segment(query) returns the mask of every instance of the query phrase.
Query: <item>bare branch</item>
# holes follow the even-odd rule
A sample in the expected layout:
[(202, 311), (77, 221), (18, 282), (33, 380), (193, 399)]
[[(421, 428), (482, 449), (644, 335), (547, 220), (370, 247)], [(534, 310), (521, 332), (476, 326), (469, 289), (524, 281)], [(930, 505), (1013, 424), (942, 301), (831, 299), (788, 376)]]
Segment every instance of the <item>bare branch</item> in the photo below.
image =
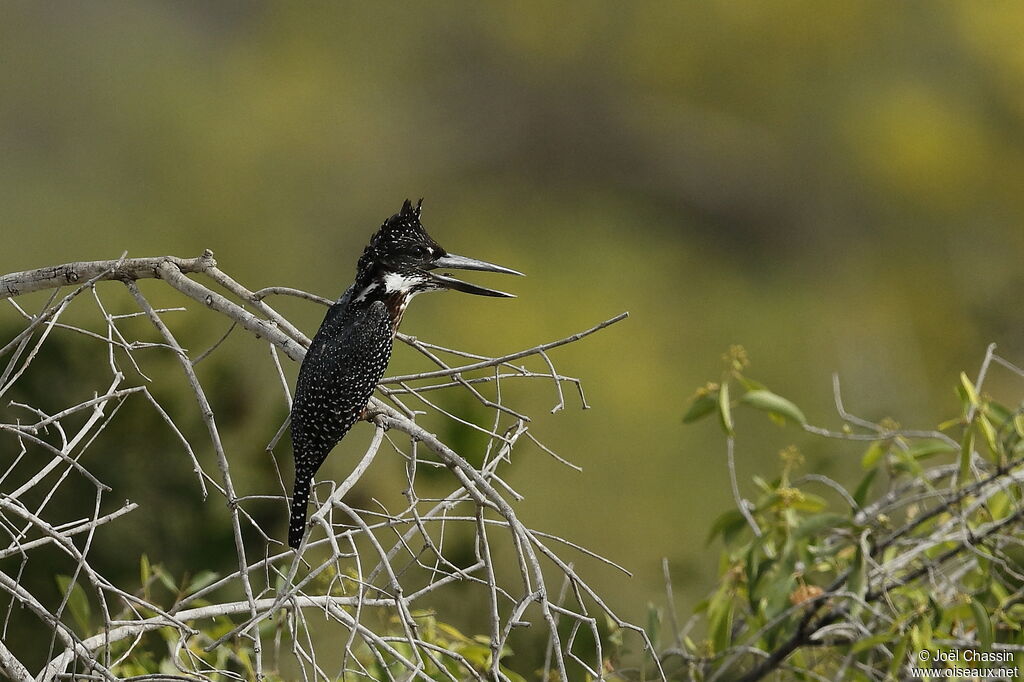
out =
[[(579, 552), (582, 560), (627, 569), (571, 540), (532, 529), (520, 520), (517, 507), (523, 496), (506, 483), (504, 470), (518, 444), (527, 440), (575, 470), (528, 429), (530, 415), (503, 400), (501, 380), (555, 383), (555, 413), (566, 406), (561, 382), (575, 384), (586, 407), (580, 379), (560, 374), (549, 351), (582, 339), (627, 317), (625, 312), (582, 332), (506, 355), (490, 357), (398, 335), (425, 359), (427, 370), (385, 380), (379, 390), (395, 407), (373, 398), (366, 418), (376, 426), (363, 458), (339, 485), (320, 480), (311, 524), (323, 530), (308, 534), (298, 552), (278, 550), (277, 534), (259, 526), (250, 504), (288, 500), (284, 477), (278, 476), (279, 492), (238, 490), (232, 471), (232, 445), (223, 438), (213, 404), (199, 371), (224, 354), (222, 342), (232, 331), (245, 330), (270, 349), (269, 366), (280, 384), (283, 411), (292, 399), (279, 353), (299, 362), (310, 339), (264, 299), (280, 294), (330, 306), (330, 300), (289, 287), (271, 286), (252, 291), (218, 268), (209, 250), (197, 258), (139, 258), (73, 263), (0, 277), (0, 298), (8, 298), (25, 327), (2, 348), (10, 357), (1, 375), (0, 392), (29, 377), (55, 330), (70, 331), (101, 352), (111, 383), (47, 413), (30, 404), (13, 404), (19, 419), (0, 419), (0, 437), (13, 438), (19, 453), (0, 477), (0, 530), (11, 537), (0, 558), (20, 556), (24, 570), (44, 570), (40, 548), (51, 547), (72, 562), (71, 579), (58, 608), (51, 610), (24, 588), (19, 577), (0, 576), (0, 589), (12, 597), (3, 623), (33, 616), (54, 632), (48, 665), (34, 678), (11, 650), (0, 644), (0, 672), (13, 680), (119, 679), (123, 665), (147, 646), (146, 633), (162, 630), (169, 646), (165, 662), (180, 674), (154, 673), (162, 679), (236, 678), (236, 672), (210, 664), (201, 652), (245, 651), (256, 679), (289, 658), (303, 679), (470, 679), (509, 680), (501, 655), (512, 630), (538, 623), (551, 647), (551, 664), (565, 680), (577, 670), (598, 677), (607, 669), (594, 614), (603, 614), (650, 645), (643, 631), (618, 617), (559, 552)], [(143, 499), (111, 508), (110, 488), (89, 472), (89, 446), (116, 416), (119, 406), (139, 392), (182, 446), (203, 498), (221, 499), (231, 525), (237, 562), (230, 572), (181, 595), (166, 609), (107, 579), (93, 565), (90, 552), (94, 535), (109, 532), (125, 514), (150, 505)], [(456, 584), (473, 591), (489, 615), (490, 663), (483, 669), (423, 626), (425, 605), (441, 606)], [(148, 278), (164, 282), (173, 291), (230, 321), (220, 339), (200, 354), (189, 355), (164, 315), (181, 307), (156, 309), (136, 282)], [(407, 507), (358, 509), (350, 495), (380, 453), (385, 438), (407, 465)], [(187, 433), (154, 396), (140, 350), (173, 356), (183, 374), (205, 434)], [(478, 468), (416, 421), (426, 415), (468, 426), (489, 435), (483, 464)], [(67, 480), (83, 481), (96, 491), (88, 514), (71, 523), (53, 524), (49, 504)], [(79, 582), (99, 606), (99, 629), (78, 634), (62, 619)], [(460, 392), (488, 410), (482, 426), (423, 395), (439, 391)], [(420, 496), (417, 466), (446, 467), (452, 491), (439, 500)], [(476, 562), (461, 568), (452, 555), (452, 534), (475, 535)], [(136, 304), (111, 308), (98, 293), (107, 279), (122, 282)], [(134, 316), (148, 319), (160, 341), (130, 338), (120, 321)], [(49, 288), (55, 293), (37, 315), (26, 312), (13, 298)], [(71, 325), (59, 319), (88, 290), (94, 305)], [(596, 655), (581, 656), (577, 634), (582, 631), (597, 639)], [(211, 451), (218, 470), (212, 477), (203, 470), (197, 453)], [(28, 491), (44, 490), (43, 501), (28, 509), (23, 502)], [(333, 635), (339, 651), (318, 651), (313, 644)], [(391, 627), (386, 619), (367, 619), (370, 610), (396, 616)], [(414, 395), (423, 410), (413, 411), (399, 398)], [(554, 601), (549, 584), (563, 584), (562, 596)], [(532, 357), (539, 366), (529, 369), (514, 362)], [(71, 283), (76, 288), (58, 300), (58, 290)], [(341, 672), (328, 672), (336, 653)], [(267, 449), (272, 453), (287, 421)]]
[(216, 264), (211, 250), (196, 258), (186, 259), (169, 256), (154, 258), (137, 258), (103, 261), (77, 262), (8, 274), (0, 277), (0, 299), (27, 294), (36, 291), (78, 284), (83, 281), (116, 280), (129, 281), (138, 279), (159, 277), (159, 267), (167, 262), (183, 273), (202, 272)]

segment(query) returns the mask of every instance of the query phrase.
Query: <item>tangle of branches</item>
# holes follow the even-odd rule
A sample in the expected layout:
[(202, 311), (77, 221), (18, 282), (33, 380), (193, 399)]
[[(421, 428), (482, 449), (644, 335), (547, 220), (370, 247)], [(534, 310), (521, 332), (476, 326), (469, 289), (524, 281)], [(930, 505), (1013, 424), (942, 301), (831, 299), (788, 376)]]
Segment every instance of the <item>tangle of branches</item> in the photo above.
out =
[[(208, 251), (198, 258), (133, 258), (68, 264), (0, 277), (0, 294), (24, 326), (0, 347), (0, 399), (35, 370), (41, 350), (54, 335), (79, 334), (93, 344), (95, 360), (109, 368), (108, 380), (86, 401), (69, 400), (56, 411), (19, 403), (6, 404), (0, 424), (0, 560), (13, 559), (18, 571), (0, 572), (3, 634), (32, 618), (52, 634), (44, 668), (31, 671), (0, 637), (0, 673), (13, 680), (126, 679), (126, 665), (154, 632), (166, 642), (167, 662), (161, 670), (135, 679), (274, 679), (283, 666), (305, 680), (330, 679), (513, 679), (501, 662), (510, 635), (519, 628), (543, 629), (547, 639), (545, 674), (567, 679), (572, 669), (600, 679), (609, 664), (597, 629), (608, 623), (636, 635), (642, 649), (652, 648), (645, 631), (619, 618), (565, 556), (570, 553), (615, 566), (611, 561), (569, 541), (526, 525), (516, 512), (521, 496), (501, 475), (521, 443), (530, 442), (572, 468), (534, 436), (529, 417), (502, 401), (505, 382), (535, 381), (553, 391), (556, 412), (567, 403), (563, 387), (573, 387), (586, 407), (579, 379), (559, 374), (548, 353), (625, 318), (623, 314), (569, 337), (493, 358), (399, 336), (431, 365), (422, 372), (385, 378), (366, 415), (375, 433), (352, 473), (315, 501), (314, 526), (298, 552), (291, 551), (257, 523), (249, 505), (267, 497), (268, 490), (240, 490), (231, 476), (235, 454), (223, 438), (199, 362), (222, 347), (219, 343), (194, 356), (179, 343), (181, 308), (156, 308), (137, 280), (155, 278), (179, 296), (184, 305), (211, 309), (251, 335), (251, 343), (264, 345), (287, 403), (290, 397), (281, 358), (300, 362), (310, 339), (266, 302), (273, 297), (296, 296), (324, 304), (325, 299), (284, 286), (250, 290), (219, 269)], [(90, 551), (96, 535), (117, 532), (118, 521), (148, 505), (130, 490), (114, 490), (89, 470), (94, 457), (119, 457), (117, 452), (95, 452), (89, 447), (127, 401), (145, 401), (161, 417), (209, 504), (219, 499), (230, 520), (237, 563), (230, 573), (183, 591), (171, 604), (158, 604), (132, 585), (118, 584), (95, 566)], [(206, 430), (200, 442), (177, 426), (181, 418), (159, 402), (136, 357), (148, 353), (171, 354), (180, 366)], [(387, 444), (405, 461), (405, 505), (403, 509), (357, 508), (346, 497)], [(444, 619), (445, 594), (456, 585), (490, 616), (486, 643), (436, 635), (424, 613)], [(424, 413), (439, 415), (486, 434), (487, 444), (481, 465), (475, 465), (417, 422)], [(58, 605), (24, 587), (24, 576), (49, 569), (41, 551), (60, 551), (74, 565)], [(84, 483), (93, 491), (92, 514), (69, 524), (55, 521), (63, 490)], [(462, 391), (491, 415), (483, 425), (441, 408), (435, 394)], [(446, 468), (452, 485), (448, 495), (420, 498), (417, 471), (424, 467)], [(468, 529), (474, 539), (470, 565), (452, 558), (445, 536), (455, 529)], [(112, 310), (106, 292), (118, 287), (128, 291), (134, 310)], [(124, 329), (128, 318), (149, 320), (146, 338), (134, 338)], [(39, 291), (52, 292), (40, 309), (25, 309), (20, 297)], [(515, 562), (511, 580), (494, 565), (499, 553)], [(68, 613), (87, 604), (94, 619), (78, 624)], [(216, 468), (201, 466), (199, 453), (212, 453)], [(280, 510), (286, 510), (286, 486), (279, 480)]]

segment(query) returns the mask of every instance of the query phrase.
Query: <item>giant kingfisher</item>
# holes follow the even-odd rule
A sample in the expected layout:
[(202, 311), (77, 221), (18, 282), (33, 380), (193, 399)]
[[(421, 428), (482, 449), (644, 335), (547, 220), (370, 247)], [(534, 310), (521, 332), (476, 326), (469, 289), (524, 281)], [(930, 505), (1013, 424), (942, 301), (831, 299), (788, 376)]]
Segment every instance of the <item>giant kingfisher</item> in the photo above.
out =
[(422, 292), (449, 289), (482, 296), (515, 297), (511, 294), (478, 286), (430, 271), (440, 268), (473, 270), (523, 275), (515, 270), (482, 261), (449, 253), (430, 237), (421, 223), (422, 198), (415, 206), (407, 199), (400, 212), (385, 220), (359, 258), (355, 281), (329, 309), (306, 354), (299, 371), (291, 415), (291, 427), (295, 468), (295, 483), (291, 506), (288, 540), (290, 547), (299, 548), (305, 531), (308, 501), (313, 477), (329, 453), (363, 414), (369, 400), (386, 369), (392, 352), (393, 340), (407, 306), (414, 296)]

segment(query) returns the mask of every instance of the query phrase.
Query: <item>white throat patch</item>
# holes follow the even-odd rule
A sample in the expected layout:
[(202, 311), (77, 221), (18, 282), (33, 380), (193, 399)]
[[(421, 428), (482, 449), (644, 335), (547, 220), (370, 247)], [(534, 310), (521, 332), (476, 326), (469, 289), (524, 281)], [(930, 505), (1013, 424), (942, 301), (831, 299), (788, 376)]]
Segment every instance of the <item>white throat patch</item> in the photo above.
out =
[(421, 280), (417, 278), (412, 278), (396, 273), (386, 273), (384, 280), (386, 293), (407, 293), (413, 290), (414, 288)]

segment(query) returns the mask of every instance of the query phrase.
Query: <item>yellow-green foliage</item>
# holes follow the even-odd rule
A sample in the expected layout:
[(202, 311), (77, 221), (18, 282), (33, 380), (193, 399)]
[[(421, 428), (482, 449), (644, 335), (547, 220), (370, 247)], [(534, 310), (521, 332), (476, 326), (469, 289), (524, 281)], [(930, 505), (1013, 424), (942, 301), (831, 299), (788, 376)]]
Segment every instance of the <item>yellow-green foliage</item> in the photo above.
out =
[[(698, 390), (684, 419), (692, 422), (716, 412), (730, 440), (747, 417), (733, 412), (751, 407), (766, 411), (775, 419), (802, 425), (817, 438), (861, 443), (863, 479), (849, 490), (808, 470), (800, 452), (792, 446), (780, 451), (781, 473), (773, 481), (754, 476), (757, 493), (746, 517), (737, 508), (723, 513), (712, 526), (707, 540), (723, 544), (718, 588), (696, 609), (707, 620), (703, 634), (684, 637), (684, 649), (673, 652), (676, 675), (699, 679), (728, 670), (730, 677), (756, 674), (774, 652), (785, 651), (786, 679), (807, 679), (800, 671), (830, 677), (842, 669), (845, 680), (904, 679), (908, 666), (923, 665), (917, 654), (956, 651), (1006, 652), (1024, 644), (1024, 553), (1016, 539), (1024, 526), (1024, 492), (1019, 481), (1024, 467), (1024, 402), (1012, 409), (986, 395), (963, 373), (958, 384), (960, 413), (932, 430), (907, 430), (889, 418), (875, 424), (849, 416), (835, 432), (808, 426), (800, 409), (745, 375), (745, 354), (734, 348), (721, 382)], [(960, 655), (960, 661), (935, 665), (978, 668)]]

